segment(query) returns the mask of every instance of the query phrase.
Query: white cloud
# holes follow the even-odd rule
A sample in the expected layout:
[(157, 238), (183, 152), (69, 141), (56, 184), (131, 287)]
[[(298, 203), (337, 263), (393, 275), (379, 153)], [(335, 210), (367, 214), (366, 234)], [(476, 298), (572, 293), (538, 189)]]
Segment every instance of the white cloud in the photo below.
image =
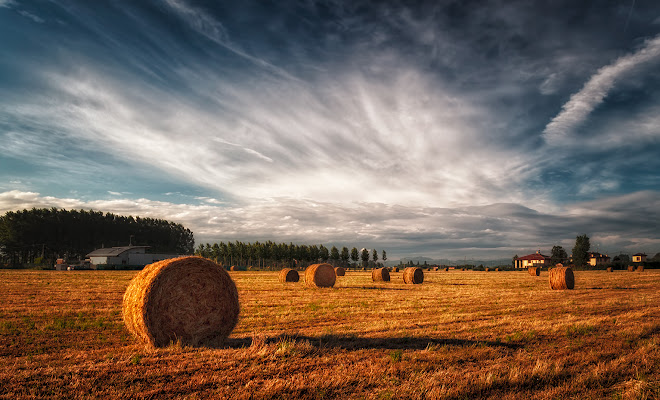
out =
[(73, 198), (58, 198), (33, 192), (10, 191), (0, 193), (0, 213), (36, 207), (41, 208), (91, 209), (118, 214), (167, 219), (182, 224), (194, 232), (197, 243), (242, 240), (251, 242), (270, 240), (285, 242), (359, 246), (370, 248), (385, 249), (392, 258), (409, 255), (421, 255), (457, 258), (466, 255), (491, 258), (507, 258), (516, 253), (536, 250), (539, 246), (548, 250), (555, 244), (571, 246), (576, 235), (586, 233), (610, 252), (621, 250), (631, 252), (660, 250), (660, 237), (654, 225), (647, 222), (659, 220), (660, 194), (653, 192), (642, 192), (590, 202), (573, 204), (555, 214), (546, 214), (515, 204), (492, 204), (487, 206), (446, 208), (391, 205), (380, 203), (358, 203), (343, 205), (322, 201), (299, 200), (272, 198), (245, 205), (219, 205), (210, 200), (202, 204), (181, 204), (143, 199), (120, 199), (85, 201)]
[(660, 35), (656, 37), (647, 41), (642, 48), (632, 54), (621, 57), (611, 64), (601, 68), (593, 75), (580, 91), (572, 95), (568, 102), (562, 106), (562, 110), (545, 128), (543, 135), (548, 144), (561, 144), (570, 137), (574, 130), (587, 119), (589, 115), (604, 99), (617, 82), (640, 65), (660, 57)]

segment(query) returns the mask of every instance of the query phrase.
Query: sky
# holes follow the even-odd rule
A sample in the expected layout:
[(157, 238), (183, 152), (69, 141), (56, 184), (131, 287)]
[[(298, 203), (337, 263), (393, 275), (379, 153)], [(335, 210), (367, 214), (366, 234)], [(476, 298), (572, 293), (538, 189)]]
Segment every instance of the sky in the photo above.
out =
[(317, 1), (236, 1), (160, 0), (128, 1), (0, 0), (0, 213), (35, 207), (96, 210), (118, 214), (168, 219), (192, 229), (197, 243), (228, 241), (270, 241), (385, 249), (389, 259), (416, 256), (457, 259), (498, 259), (527, 254), (561, 245), (570, 253), (577, 235), (588, 234), (593, 250), (611, 254), (660, 251), (660, 4), (656, 0), (608, 1)]

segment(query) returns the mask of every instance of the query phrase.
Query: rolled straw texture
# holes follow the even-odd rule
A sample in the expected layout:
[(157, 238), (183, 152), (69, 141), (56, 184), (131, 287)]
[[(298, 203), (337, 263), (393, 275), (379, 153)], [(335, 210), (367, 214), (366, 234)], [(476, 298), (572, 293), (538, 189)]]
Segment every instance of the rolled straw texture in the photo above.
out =
[(554, 290), (574, 289), (574, 275), (572, 269), (569, 267), (555, 267), (549, 271), (549, 277), (550, 287)]
[(333, 287), (336, 281), (336, 276), (335, 271), (331, 264), (323, 263), (321, 264), (314, 264), (309, 266), (305, 271), (305, 282), (307, 286), (314, 287)]
[(342, 267), (337, 267), (336, 266), (335, 271), (336, 276), (345, 276), (345, 269)]
[(540, 274), (540, 267), (528, 267), (528, 273), (533, 276), (539, 276)]
[(285, 268), (280, 271), (279, 276), (279, 281), (283, 283), (290, 282), (298, 282), (299, 280), (299, 274), (296, 270), (288, 268)]
[(418, 267), (407, 267), (403, 272), (403, 277), (404, 283), (409, 284), (419, 284), (423, 283), (424, 278), (424, 274), (422, 269)]
[(227, 272), (215, 262), (199, 257), (182, 257), (161, 261), (148, 265), (131, 280), (123, 297), (123, 320), (128, 330), (146, 345), (153, 347), (163, 347), (175, 342), (193, 346), (219, 346), (231, 332), (237, 323), (239, 312), (238, 292), (234, 283)]
[(375, 282), (389, 282), (390, 280), (390, 275), (388, 269), (384, 268), (378, 268), (372, 270), (372, 281)]

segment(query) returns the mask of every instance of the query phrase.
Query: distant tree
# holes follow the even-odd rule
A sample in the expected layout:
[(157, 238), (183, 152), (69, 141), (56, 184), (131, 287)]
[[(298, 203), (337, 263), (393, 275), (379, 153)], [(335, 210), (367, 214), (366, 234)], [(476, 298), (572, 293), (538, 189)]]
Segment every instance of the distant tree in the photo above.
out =
[(330, 251), (330, 258), (333, 262), (335, 264), (339, 261), (340, 257), (339, 251), (338, 251), (337, 247), (333, 246), (332, 247)]
[(588, 258), (588, 254), (590, 247), (590, 242), (589, 237), (585, 234), (578, 236), (576, 238), (575, 246), (572, 251), (573, 263), (577, 266), (583, 266), (587, 264)]
[(358, 251), (356, 247), (353, 247), (351, 250), (350, 259), (356, 264), (359, 259), (359, 255)]
[(660, 261), (660, 253), (656, 253), (651, 259), (651, 261)]
[(365, 248), (363, 248), (361, 252), (361, 260), (364, 268), (365, 267), (366, 267), (369, 260), (369, 251)]
[(375, 249), (372, 250), (372, 254), (371, 256), (374, 263), (377, 263), (378, 259), (378, 251)]
[(349, 261), (350, 256), (348, 248), (344, 246), (341, 251), (340, 256), (340, 258), (343, 264), (346, 265), (348, 264), (348, 259)]
[(387, 259), (386, 251), (384, 250), (382, 250), (382, 256), (381, 258), (384, 263)]
[(321, 245), (319, 247), (319, 256), (321, 260), (321, 261), (326, 262), (329, 258), (329, 252), (328, 250), (325, 246)]
[(552, 265), (556, 265), (558, 263), (563, 263), (568, 259), (568, 255), (567, 253), (562, 246), (556, 246), (558, 245), (554, 246), (553, 247), (551, 253), (551, 261)]

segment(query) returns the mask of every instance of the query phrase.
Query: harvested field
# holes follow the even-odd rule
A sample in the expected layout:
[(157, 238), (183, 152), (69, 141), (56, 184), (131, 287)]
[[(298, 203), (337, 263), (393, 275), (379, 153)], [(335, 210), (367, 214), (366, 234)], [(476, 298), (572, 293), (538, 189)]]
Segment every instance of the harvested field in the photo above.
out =
[(0, 270), (0, 399), (92, 397), (96, 398), (341, 399), (428, 399), (503, 398), (512, 399), (589, 398), (660, 399), (660, 271), (646, 269), (643, 274), (599, 271), (575, 271), (575, 290), (551, 291), (546, 279), (530, 279), (526, 271), (491, 273), (482, 272), (430, 274), (421, 285), (405, 285), (399, 278), (387, 285), (371, 283), (370, 272), (353, 272), (337, 282), (333, 289), (279, 284), (278, 272), (229, 272), (239, 291), (240, 320), (222, 348), (193, 348), (175, 344), (159, 349), (147, 349), (131, 336), (122, 323), (122, 295), (136, 271), (30, 271)]

